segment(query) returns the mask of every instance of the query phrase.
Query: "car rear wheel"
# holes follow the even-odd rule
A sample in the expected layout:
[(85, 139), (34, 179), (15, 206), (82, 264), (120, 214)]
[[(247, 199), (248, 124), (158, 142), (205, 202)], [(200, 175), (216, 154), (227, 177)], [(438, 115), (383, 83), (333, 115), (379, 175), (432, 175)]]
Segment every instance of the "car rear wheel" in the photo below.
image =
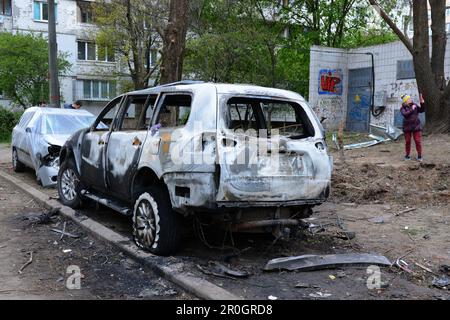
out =
[(58, 176), (57, 185), (59, 197), (62, 203), (72, 208), (77, 208), (81, 206), (80, 185), (80, 180), (78, 175), (76, 169), (75, 165), (72, 159), (66, 159), (62, 164), (59, 169)]
[(166, 256), (175, 253), (178, 249), (180, 244), (181, 234), (180, 216), (172, 209), (168, 194), (163, 189), (153, 186), (138, 194), (135, 203), (133, 213), (133, 235), (136, 245), (157, 255)]
[(16, 172), (23, 172), (26, 168), (26, 166), (19, 160), (17, 151), (14, 147), (12, 150), (12, 160), (13, 170)]

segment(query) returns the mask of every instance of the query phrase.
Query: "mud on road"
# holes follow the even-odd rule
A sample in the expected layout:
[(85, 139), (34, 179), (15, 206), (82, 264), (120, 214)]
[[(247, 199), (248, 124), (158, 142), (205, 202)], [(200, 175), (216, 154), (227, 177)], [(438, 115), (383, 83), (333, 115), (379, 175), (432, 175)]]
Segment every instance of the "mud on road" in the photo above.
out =
[[(243, 298), (250, 299), (267, 299), (270, 295), (282, 299), (317, 299), (317, 292), (328, 295), (327, 299), (450, 299), (449, 291), (431, 287), (433, 275), (413, 264), (419, 263), (437, 272), (440, 264), (450, 264), (449, 200), (440, 194), (448, 178), (444, 175), (450, 162), (444, 156), (443, 143), (450, 147), (450, 137), (425, 138), (426, 162), (421, 165), (415, 162), (405, 163), (401, 162), (403, 146), (401, 142), (381, 145), (366, 149), (346, 152), (346, 164), (340, 162), (337, 153), (333, 178), (333, 194), (329, 202), (314, 209), (310, 222), (320, 227), (312, 232), (308, 230), (299, 231), (291, 239), (274, 241), (272, 235), (232, 234), (206, 227), (200, 233), (198, 228), (188, 228), (183, 249), (175, 259), (181, 264), (184, 271), (206, 279)], [(307, 272), (264, 272), (263, 267), (271, 258), (308, 254), (352, 253), (354, 252), (383, 254), (392, 261), (403, 255), (415, 273), (408, 274), (394, 267), (382, 269), (382, 280), (385, 285), (381, 290), (368, 290), (367, 285), (367, 268), (345, 268)], [(81, 212), (127, 237), (131, 236), (131, 220), (103, 207), (93, 205)], [(211, 275), (213, 263), (219, 263), (238, 271), (247, 272), (250, 276), (244, 279)], [(37, 187), (33, 173), (27, 172), (15, 176)], [(347, 231), (355, 232), (355, 238), (349, 241), (340, 238)], [(57, 196), (55, 189), (41, 189), (53, 198)], [(7, 162), (0, 169), (14, 174)], [(423, 184), (417, 188), (414, 183), (421, 174)], [(426, 194), (432, 194), (431, 199), (423, 198)], [(442, 146), (431, 151), (438, 142)], [(371, 193), (370, 187), (380, 191)]]

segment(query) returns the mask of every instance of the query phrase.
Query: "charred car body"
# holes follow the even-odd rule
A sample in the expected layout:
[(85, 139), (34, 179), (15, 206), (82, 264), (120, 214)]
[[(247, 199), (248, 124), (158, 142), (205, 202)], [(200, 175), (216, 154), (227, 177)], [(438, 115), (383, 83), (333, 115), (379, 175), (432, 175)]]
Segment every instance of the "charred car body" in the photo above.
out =
[(59, 154), (62, 146), (70, 135), (82, 128), (89, 127), (95, 119), (95, 116), (84, 110), (73, 110), (53, 108), (49, 108), (31, 107), (26, 110), (18, 123), (13, 130), (12, 137), (12, 161), (14, 170), (18, 172), (24, 170), (26, 166), (35, 170), (38, 181), (45, 187), (55, 186), (56, 184), (59, 167)]
[[(322, 203), (329, 197), (332, 161), (327, 152), (323, 128), (312, 110), (299, 94), (283, 90), (246, 85), (181, 82), (124, 94), (114, 99), (106, 106), (92, 126), (73, 135), (62, 148), (60, 158), (61, 164), (58, 180), (58, 189), (62, 203), (74, 207), (79, 206), (84, 198), (89, 198), (127, 215), (133, 215), (133, 232), (136, 244), (156, 254), (165, 255), (174, 253), (180, 240), (179, 219), (183, 216), (193, 215), (224, 223), (233, 230), (249, 230), (256, 227), (280, 233), (280, 228), (297, 226), (300, 220), (312, 213), (311, 207)], [(107, 118), (113, 119), (107, 130), (97, 126), (107, 122)]]

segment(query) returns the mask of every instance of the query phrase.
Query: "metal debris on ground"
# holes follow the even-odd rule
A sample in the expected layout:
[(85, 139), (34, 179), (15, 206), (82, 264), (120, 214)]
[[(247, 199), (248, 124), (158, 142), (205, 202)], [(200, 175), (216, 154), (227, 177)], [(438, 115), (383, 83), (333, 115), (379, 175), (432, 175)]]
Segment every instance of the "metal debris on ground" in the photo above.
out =
[(450, 275), (450, 265), (443, 264), (443, 266), (442, 264), (439, 268), (439, 271), (446, 273)]
[(357, 266), (368, 265), (391, 266), (391, 262), (385, 257), (380, 255), (366, 254), (356, 254), (352, 253), (350, 254), (313, 255), (306, 255), (273, 259), (268, 262), (264, 268), (265, 271), (282, 270), (294, 271), (292, 270), (308, 271), (326, 269), (334, 268), (344, 266)]
[(315, 292), (317, 293), (310, 293), (309, 296), (313, 298), (328, 298), (328, 297), (332, 296), (332, 294), (319, 292)]
[(23, 270), (29, 265), (33, 262), (33, 251), (31, 251), (27, 253), (31, 256), (30, 257), (29, 260), (19, 269), (18, 273), (21, 274), (22, 274)]
[(44, 224), (48, 224), (53, 223), (54, 216), (58, 214), (60, 208), (53, 208), (44, 213), (36, 212), (32, 212), (28, 213), (26, 217), (23, 218), (23, 220), (27, 220), (31, 222), (32, 223)]
[(208, 267), (203, 267), (199, 265), (197, 265), (197, 267), (202, 273), (219, 277), (227, 278), (231, 279), (240, 278), (247, 278), (249, 277), (249, 273), (245, 272), (246, 271), (234, 270), (229, 268), (217, 262), (210, 261), (208, 264)]
[(305, 283), (300, 282), (295, 285), (295, 288), (313, 288), (318, 289), (321, 287), (317, 285), (313, 285), (306, 283)]
[(356, 233), (355, 232), (345, 231), (339, 231), (333, 236), (336, 238), (343, 240), (351, 240), (355, 238), (356, 237)]
[(443, 276), (436, 278), (433, 279), (432, 284), (434, 286), (440, 288), (445, 289), (450, 286), (450, 279), (444, 275)]
[(408, 273), (409, 274), (413, 274), (414, 272), (409, 268), (409, 264), (400, 258), (396, 260), (394, 264), (396, 266), (402, 270)]
[[(74, 234), (64, 231), (64, 228), (63, 230), (55, 229), (51, 229), (51, 231), (58, 233), (59, 233), (63, 236), (65, 235), (72, 238), (76, 238), (74, 239), (81, 237), (78, 235)], [(59, 238), (62, 239), (62, 238), (63, 237)]]

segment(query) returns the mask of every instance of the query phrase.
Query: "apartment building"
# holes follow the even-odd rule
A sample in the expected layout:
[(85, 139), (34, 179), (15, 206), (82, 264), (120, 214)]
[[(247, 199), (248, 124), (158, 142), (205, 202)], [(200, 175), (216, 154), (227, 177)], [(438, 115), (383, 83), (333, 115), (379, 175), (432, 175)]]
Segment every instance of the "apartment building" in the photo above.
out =
[[(67, 53), (67, 60), (71, 63), (72, 67), (66, 75), (60, 77), (61, 103), (70, 103), (75, 100), (83, 100), (83, 107), (97, 115), (107, 101), (118, 94), (118, 71), (127, 71), (119, 69), (118, 62), (113, 52), (107, 48), (101, 48), (95, 43), (96, 27), (92, 22), (91, 1), (71, 0), (56, 0), (56, 11), (58, 51)], [(47, 0), (0, 0), (0, 32), (25, 33), (29, 32), (43, 34), (46, 38), (48, 29), (48, 13)], [(6, 97), (0, 96), (0, 105), (9, 105), (10, 101)]]

